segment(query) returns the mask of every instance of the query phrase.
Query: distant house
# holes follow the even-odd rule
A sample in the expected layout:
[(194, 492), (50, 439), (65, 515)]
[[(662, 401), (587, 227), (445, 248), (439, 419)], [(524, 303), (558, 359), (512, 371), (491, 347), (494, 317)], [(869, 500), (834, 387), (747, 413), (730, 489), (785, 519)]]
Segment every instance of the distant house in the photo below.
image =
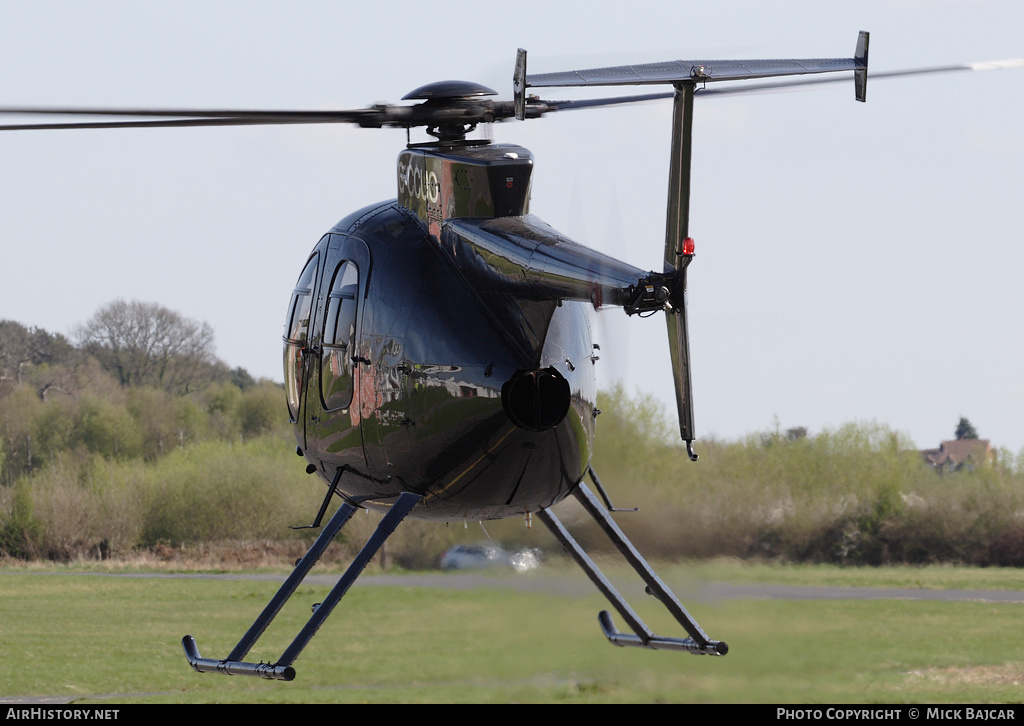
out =
[(965, 467), (970, 468), (981, 465), (989, 465), (994, 459), (994, 450), (991, 446), (989, 440), (975, 439), (956, 439), (942, 442), (938, 449), (926, 449), (921, 452), (925, 461), (939, 471), (956, 471)]

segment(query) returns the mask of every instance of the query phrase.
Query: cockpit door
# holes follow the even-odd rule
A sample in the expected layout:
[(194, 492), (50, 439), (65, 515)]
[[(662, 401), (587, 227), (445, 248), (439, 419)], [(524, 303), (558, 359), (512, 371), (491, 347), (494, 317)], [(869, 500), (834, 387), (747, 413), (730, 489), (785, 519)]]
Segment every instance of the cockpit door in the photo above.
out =
[(314, 320), (311, 326), (305, 398), (305, 442), (307, 451), (316, 451), (328, 468), (346, 465), (358, 471), (364, 468), (363, 444), (358, 391), (362, 372), (359, 362), (360, 329), (365, 288), (370, 274), (370, 261), (367, 246), (360, 240), (347, 235), (332, 233), (328, 238)]
[(355, 261), (343, 260), (334, 273), (327, 301), (320, 359), (320, 377), (321, 401), (325, 411), (335, 411), (349, 408), (353, 399), (356, 368), (352, 359), (355, 355), (359, 278), (359, 271)]

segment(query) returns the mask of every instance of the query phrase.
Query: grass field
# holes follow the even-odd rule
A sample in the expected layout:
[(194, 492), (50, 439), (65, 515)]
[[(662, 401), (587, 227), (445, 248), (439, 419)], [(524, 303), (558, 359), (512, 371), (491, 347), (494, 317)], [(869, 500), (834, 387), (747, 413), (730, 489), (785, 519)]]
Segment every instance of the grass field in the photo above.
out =
[[(6, 665), (0, 672), (0, 697), (48, 696), (86, 703), (616, 702), (793, 703), (1021, 702), (1024, 692), (1024, 605), (980, 602), (939, 602), (902, 599), (858, 600), (794, 600), (740, 599), (709, 603), (685, 597), (690, 584), (703, 580), (895, 587), (1024, 589), (1017, 570), (942, 568), (855, 569), (749, 566), (721, 562), (664, 568), (663, 575), (711, 637), (728, 641), (732, 651), (723, 658), (613, 647), (600, 635), (596, 615), (607, 604), (574, 570), (547, 567), (529, 592), (516, 587), (509, 575), (476, 589), (357, 584), (295, 663), (298, 675), (292, 683), (194, 673), (187, 665), (179, 640), (192, 633), (205, 657), (225, 657), (278, 586), (269, 581), (152, 577), (79, 572), (66, 568), (0, 570), (0, 645)], [(250, 654), (252, 660), (276, 660), (330, 586), (303, 586)], [(669, 636), (681, 631), (639, 594), (633, 605), (653, 628)], [(562, 586), (547, 590), (544, 577)]]

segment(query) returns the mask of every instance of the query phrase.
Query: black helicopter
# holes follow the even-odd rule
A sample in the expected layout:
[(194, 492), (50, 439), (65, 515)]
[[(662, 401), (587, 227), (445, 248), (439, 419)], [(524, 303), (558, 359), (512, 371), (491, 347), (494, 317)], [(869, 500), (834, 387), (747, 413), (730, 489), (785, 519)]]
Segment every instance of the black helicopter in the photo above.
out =
[[(694, 97), (832, 81), (833, 77), (785, 80), (719, 90), (717, 82), (852, 71), (857, 101), (865, 101), (869, 37), (862, 31), (851, 59), (678, 61), (528, 76), (525, 50), (517, 52), (513, 101), (491, 101), (494, 91), (478, 84), (453, 80), (422, 86), (402, 99), (419, 103), (340, 111), (267, 111), (0, 107), (0, 113), (99, 116), (116, 120), (10, 124), (0, 130), (329, 123), (353, 123), (363, 127), (424, 127), (433, 141), (409, 144), (397, 157), (397, 198), (359, 210), (342, 219), (314, 247), (289, 299), (283, 338), (286, 399), (299, 453), (328, 488), (312, 527), (319, 527), (336, 496), (342, 502), (304, 557), (232, 652), (224, 659), (202, 658), (191, 635), (181, 641), (190, 665), (198, 671), (292, 680), (295, 660), (386, 539), (405, 517), (447, 521), (539, 517), (626, 621), (632, 633), (619, 632), (607, 611), (598, 616), (602, 630), (612, 644), (724, 656), (727, 643), (709, 638), (616, 525), (609, 511), (614, 509), (591, 465), (597, 415), (594, 364), (599, 354), (589, 335), (588, 310), (605, 306), (622, 307), (628, 315), (666, 314), (681, 436), (689, 458), (696, 461), (686, 307), (686, 275), (696, 251), (687, 229)], [(467, 138), (480, 123), (537, 118), (549, 113), (662, 99), (674, 99), (664, 260), (661, 271), (644, 271), (577, 244), (529, 213), (533, 157), (524, 147)], [(361, 507), (385, 512), (376, 531), (283, 655), (274, 663), (247, 663), (247, 654), (346, 522)], [(653, 634), (549, 508), (574, 495), (685, 631), (686, 638)], [(672, 92), (575, 101), (547, 101), (527, 94), (527, 88), (668, 84)], [(972, 64), (876, 74), (872, 77), (980, 69)]]

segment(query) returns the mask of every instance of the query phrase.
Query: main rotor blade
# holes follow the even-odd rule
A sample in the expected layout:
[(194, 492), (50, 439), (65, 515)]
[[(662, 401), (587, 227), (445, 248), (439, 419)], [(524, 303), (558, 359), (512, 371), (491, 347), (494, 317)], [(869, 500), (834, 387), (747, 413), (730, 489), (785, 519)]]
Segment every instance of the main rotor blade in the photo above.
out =
[(45, 107), (0, 107), (0, 115), (102, 117), (117, 117), (131, 120), (105, 121), (92, 120), (7, 124), (0, 125), (0, 130), (33, 130), (56, 129), (177, 127), (259, 125), (322, 123), (355, 123), (363, 125), (381, 125), (389, 121), (387, 109), (376, 108), (334, 111), (276, 111), (230, 110), (164, 109)]
[(259, 120), (240, 118), (178, 119), (140, 121), (80, 122), (71, 122), (0, 125), (0, 131), (106, 128), (143, 128), (166, 127), (202, 127), (260, 125), (311, 124), (346, 123), (343, 119), (316, 119), (306, 118), (290, 119), (282, 117), (274, 120)]
[[(529, 102), (543, 108), (543, 112), (612, 106), (646, 102), (673, 98), (673, 91), (660, 93), (593, 99), (571, 100), (552, 101), (548, 100), (534, 100)], [(529, 104), (527, 112), (529, 115)]]
[[(0, 125), (0, 130), (34, 130), (100, 128), (206, 127), (223, 126), (301, 124), (354, 123), (363, 126), (414, 126), (444, 123), (471, 123), (483, 121), (502, 121), (515, 115), (511, 102), (482, 101), (463, 105), (439, 106), (380, 106), (359, 110), (327, 111), (291, 111), (95, 108), (55, 107), (0, 107), (0, 115), (30, 115), (94, 117), (123, 117), (131, 120), (92, 121), (80, 120), (72, 121), (8, 124)], [(595, 99), (551, 101), (530, 99), (526, 115), (533, 118), (555, 111), (629, 104), (671, 98), (671, 92)]]
[[(697, 92), (697, 97), (724, 95), (737, 95), (755, 93), (780, 89), (823, 84), (848, 83), (850, 78), (846, 75), (838, 77), (805, 78), (753, 84), (736, 87), (700, 88)], [(985, 71), (1024, 67), (1024, 58), (962, 64), (893, 71), (875, 72), (869, 73), (870, 80), (918, 75), (923, 75), (965, 71)]]
[(378, 108), (327, 111), (321, 110), (264, 110), (242, 109), (186, 109), (72, 107), (0, 106), (0, 114), (49, 115), (158, 117), (177, 118), (245, 118), (259, 120), (271, 120), (282, 117), (358, 116), (379, 112)]
[[(525, 78), (520, 79), (525, 87), (575, 87), (637, 85), (672, 85), (679, 89), (686, 85), (694, 88), (699, 84), (703, 89), (709, 83), (848, 71), (854, 71), (857, 100), (863, 101), (868, 67), (869, 32), (860, 31), (853, 56), (848, 58), (721, 60), (677, 60), (644, 64), (618, 66), (542, 74), (525, 74)], [(525, 57), (521, 67), (525, 72)], [(526, 52), (520, 49), (520, 56)]]
[[(806, 86), (828, 84), (849, 83), (849, 75), (843, 74), (838, 76), (799, 78), (769, 82), (752, 83), (744, 85), (725, 87), (699, 87), (696, 91), (696, 99), (711, 96), (752, 94), (762, 92)], [(924, 75), (963, 71), (988, 71), (1024, 67), (1024, 58), (1002, 60), (870, 73), (871, 80), (918, 75)], [(664, 93), (582, 100), (562, 101), (534, 100), (532, 103), (544, 106), (543, 112), (609, 106), (660, 100), (672, 98), (673, 93)]]
[(430, 101), (411, 106), (391, 105), (380, 105), (358, 110), (319, 111), (297, 110), (266, 111), (256, 110), (162, 109), (43, 107), (0, 107), (0, 115), (29, 115), (115, 117), (125, 119), (117, 121), (70, 121), (0, 125), (0, 130), (157, 127), (166, 126), (214, 126), (352, 123), (365, 127), (397, 126), (402, 127), (452, 125), (470, 125), (487, 121), (499, 120), (506, 115), (496, 114), (494, 102), (471, 99), (458, 99), (448, 103), (434, 103)]
[[(121, 120), (83, 120), (0, 124), (0, 131), (105, 128), (211, 127), (226, 126), (353, 123), (365, 127), (409, 127), (501, 121), (515, 116), (513, 102), (475, 101), (441, 105), (428, 103), (410, 106), (379, 105), (363, 109), (330, 111), (294, 110), (170, 109), (43, 107), (14, 106), (0, 107), (0, 115), (41, 116), (109, 117)], [(839, 70), (863, 71), (857, 58), (768, 61), (707, 61), (705, 66), (695, 60), (528, 76), (528, 86), (577, 86), (664, 83), (676, 78), (684, 78), (699, 85), (697, 97), (758, 93), (780, 89), (848, 81), (848, 76), (805, 78), (759, 83), (727, 88), (708, 88), (706, 84), (713, 81), (757, 78), (791, 74), (822, 73)], [(527, 100), (525, 117), (535, 118), (551, 112), (632, 104), (672, 98), (672, 92), (592, 99), (551, 101), (532, 98)], [(871, 79), (965, 71), (980, 71), (1024, 67), (1024, 58), (873, 73)]]

